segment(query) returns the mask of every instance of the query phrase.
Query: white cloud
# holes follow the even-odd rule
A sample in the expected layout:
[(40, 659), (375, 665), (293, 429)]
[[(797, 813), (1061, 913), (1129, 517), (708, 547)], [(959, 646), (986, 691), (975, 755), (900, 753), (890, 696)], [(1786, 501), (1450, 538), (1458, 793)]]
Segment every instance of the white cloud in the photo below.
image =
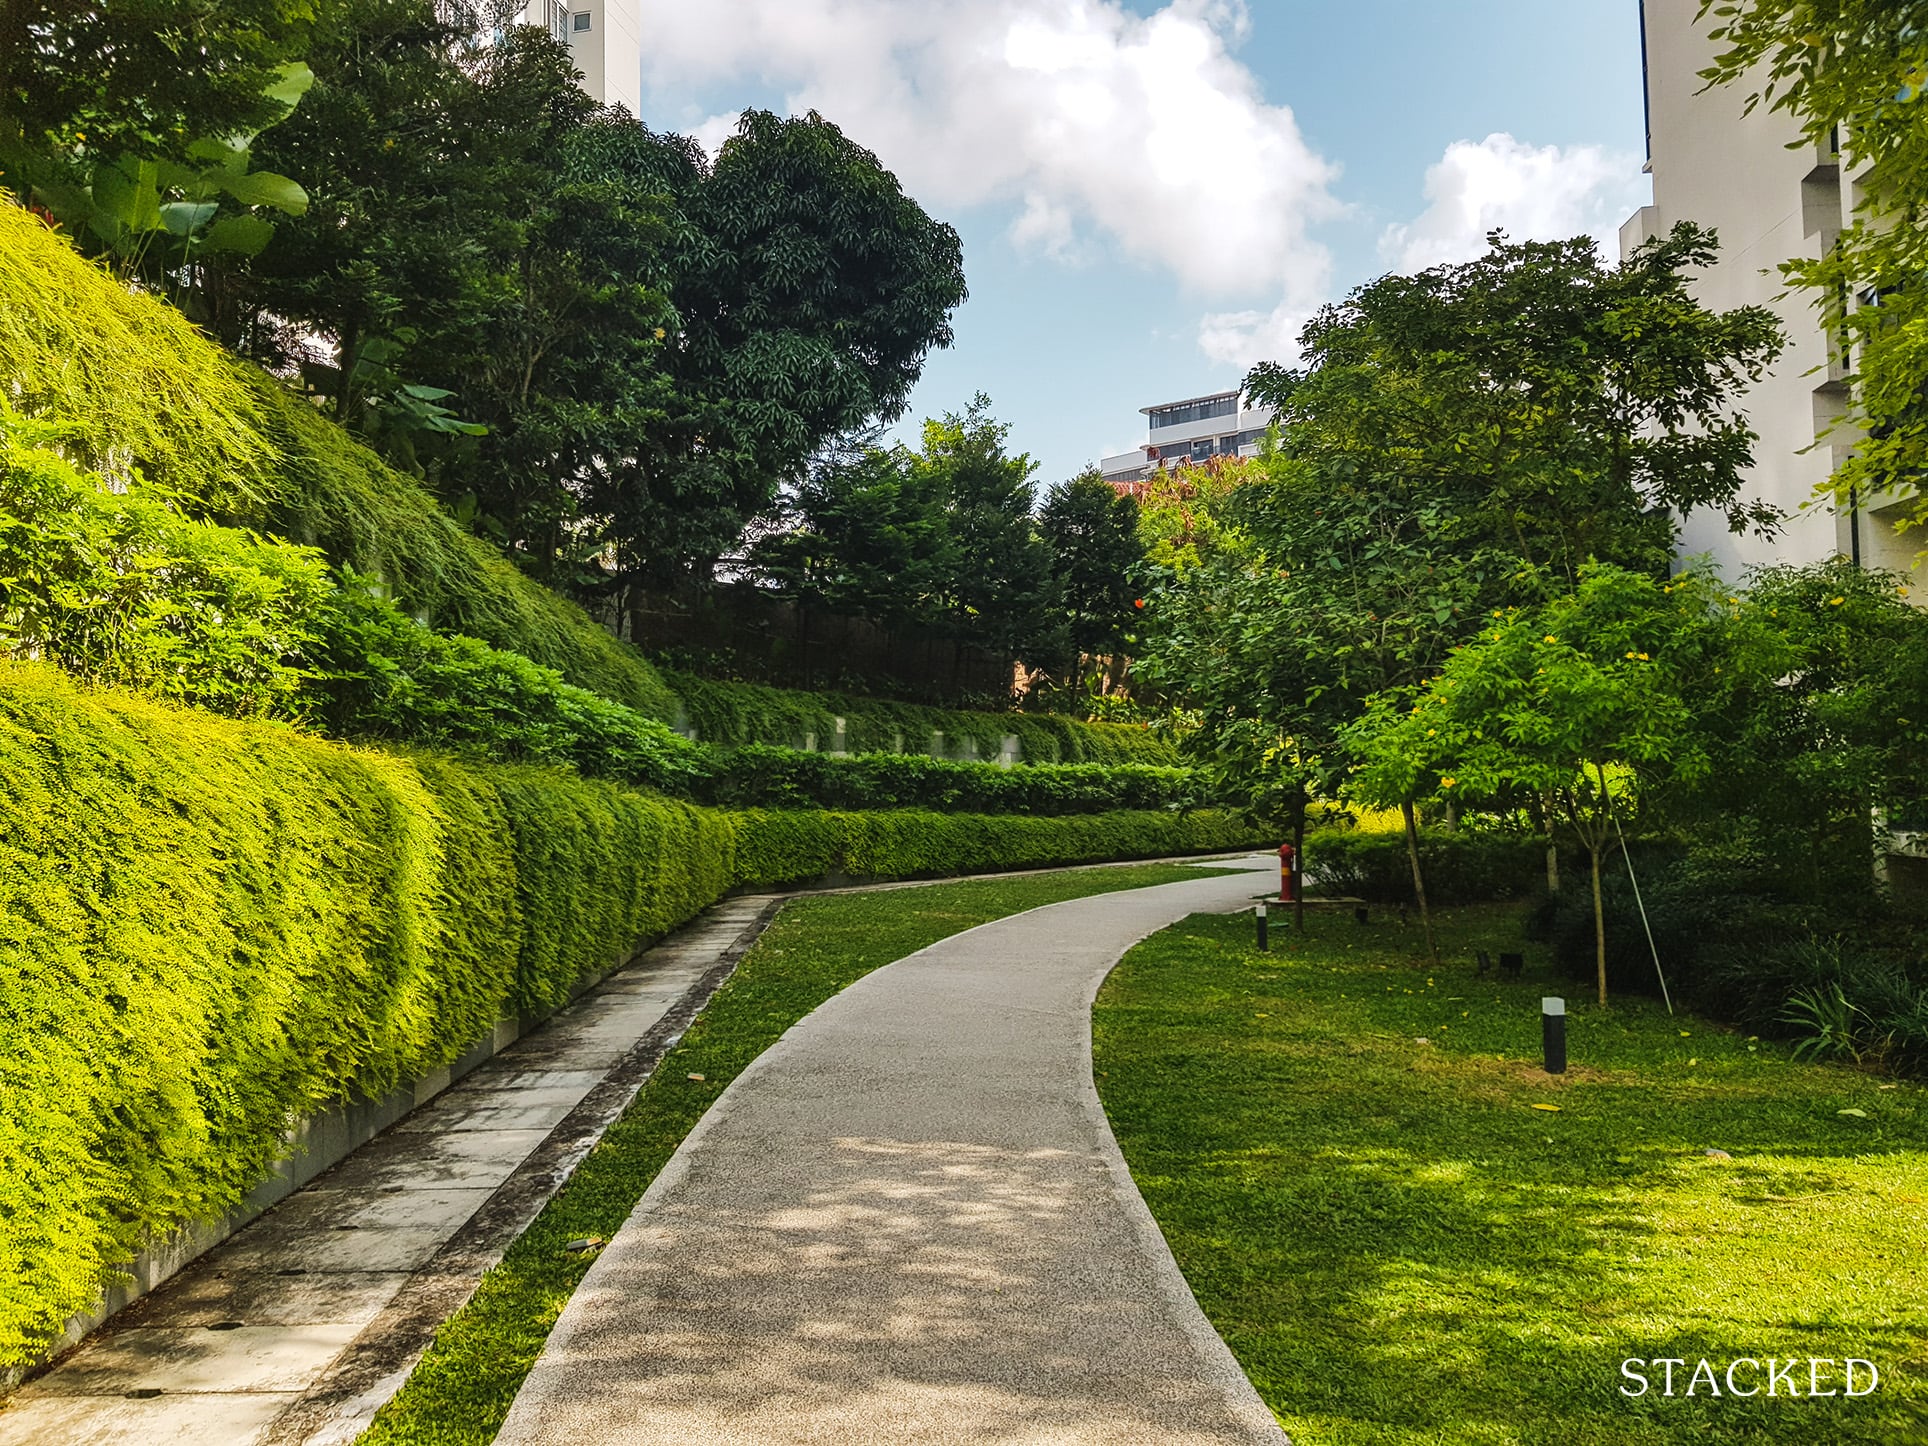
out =
[(1299, 361), (1298, 335), (1316, 308), (1301, 296), (1291, 295), (1270, 311), (1252, 310), (1209, 313), (1200, 320), (1197, 339), (1200, 349), (1213, 361), (1247, 370), (1260, 359), (1291, 366)]
[(1514, 240), (1552, 240), (1588, 233), (1599, 241), (1608, 260), (1616, 256), (1614, 238), (1619, 223), (1641, 203), (1644, 187), (1637, 158), (1595, 146), (1533, 147), (1505, 133), (1495, 133), (1478, 142), (1454, 141), (1426, 174), (1423, 192), (1430, 204), (1414, 221), (1388, 226), (1380, 240), (1381, 255), (1396, 271), (1411, 272), (1435, 265), (1469, 260), (1485, 252), (1487, 232), (1500, 227)]
[[(1619, 223), (1644, 201), (1646, 188), (1636, 157), (1595, 146), (1533, 147), (1505, 133), (1494, 133), (1482, 141), (1456, 140), (1427, 171), (1423, 189), (1428, 205), (1415, 220), (1386, 227), (1378, 243), (1383, 264), (1400, 273), (1472, 259), (1486, 251), (1486, 235), (1497, 227), (1516, 240), (1594, 235), (1608, 261), (1617, 255), (1616, 234)], [(1197, 338), (1200, 349), (1215, 362), (1246, 367), (1261, 359), (1292, 365), (1299, 361), (1298, 334), (1316, 309), (1317, 288), (1291, 285), (1274, 309), (1215, 312), (1202, 317)]]
[[(644, 79), (654, 98), (698, 105), (720, 86), (758, 83), (780, 91), (791, 111), (818, 110), (880, 156), (919, 200), (938, 212), (993, 202), (1021, 208), (1011, 231), (1015, 243), (1061, 258), (1077, 258), (1094, 238), (1137, 260), (1166, 269), (1193, 290), (1231, 296), (1285, 289), (1297, 297), (1324, 286), (1330, 258), (1307, 234), (1308, 224), (1341, 211), (1329, 192), (1337, 168), (1306, 145), (1290, 108), (1266, 102), (1255, 76), (1232, 53), (1248, 22), (1244, 6), (1231, 0), (1175, 0), (1144, 18), (1114, 0), (711, 0), (643, 0)], [(703, 127), (706, 141), (720, 136), (718, 116)]]

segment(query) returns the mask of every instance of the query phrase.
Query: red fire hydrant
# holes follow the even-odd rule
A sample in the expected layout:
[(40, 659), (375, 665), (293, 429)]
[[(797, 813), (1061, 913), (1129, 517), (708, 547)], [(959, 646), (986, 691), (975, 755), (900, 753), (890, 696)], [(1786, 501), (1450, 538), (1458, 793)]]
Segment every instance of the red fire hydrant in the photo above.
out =
[(1281, 845), (1279, 851), (1281, 879), (1280, 896), (1280, 903), (1295, 903), (1297, 898), (1297, 852), (1290, 842)]

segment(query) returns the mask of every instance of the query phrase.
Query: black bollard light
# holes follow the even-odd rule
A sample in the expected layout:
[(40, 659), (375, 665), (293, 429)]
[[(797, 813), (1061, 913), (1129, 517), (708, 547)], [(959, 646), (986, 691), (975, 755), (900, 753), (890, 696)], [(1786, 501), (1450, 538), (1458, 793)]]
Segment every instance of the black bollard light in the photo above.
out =
[(1567, 1068), (1566, 1023), (1565, 1003), (1562, 997), (1542, 997), (1543, 1046), (1544, 1068), (1548, 1074), (1564, 1074)]
[(1256, 904), (1255, 910), (1257, 941), (1257, 949), (1263, 952), (1269, 950), (1268, 934), (1268, 916), (1266, 903), (1262, 901)]

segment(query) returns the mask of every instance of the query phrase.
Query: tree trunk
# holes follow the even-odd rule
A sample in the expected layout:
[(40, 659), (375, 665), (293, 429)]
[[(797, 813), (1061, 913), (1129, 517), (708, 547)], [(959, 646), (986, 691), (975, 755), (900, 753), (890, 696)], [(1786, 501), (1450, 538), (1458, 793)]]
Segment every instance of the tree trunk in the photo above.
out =
[(1417, 831), (1414, 807), (1410, 800), (1402, 800), (1401, 808), (1405, 829), (1416, 900), (1421, 916), (1429, 953), (1435, 968), (1439, 967), (1440, 957), (1433, 929), (1417, 846)]
[(1543, 806), (1546, 840), (1546, 868), (1547, 887), (1550, 893), (1558, 893), (1560, 889), (1559, 858), (1554, 832), (1555, 807), (1552, 789), (1547, 789), (1543, 795)]
[(1608, 1001), (1606, 962), (1606, 943), (1601, 889), (1600, 852), (1599, 848), (1590, 848), (1592, 898), (1596, 940), (1596, 964), (1598, 999), (1600, 1005), (1605, 1006)]

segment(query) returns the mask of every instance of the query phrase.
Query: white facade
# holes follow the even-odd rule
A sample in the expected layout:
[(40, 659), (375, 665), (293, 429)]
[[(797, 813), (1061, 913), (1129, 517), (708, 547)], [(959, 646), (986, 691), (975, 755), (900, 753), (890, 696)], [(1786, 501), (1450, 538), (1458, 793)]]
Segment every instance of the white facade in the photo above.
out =
[(1697, 17), (1698, 0), (1643, 0), (1642, 16), (1649, 159), (1655, 199), (1621, 226), (1621, 254), (1686, 219), (1714, 228), (1720, 243), (1719, 262), (1694, 283), (1697, 297), (1712, 308), (1764, 305), (1781, 320), (1789, 344), (1770, 374), (1747, 394), (1744, 405), (1758, 440), (1746, 492), (1783, 510), (1788, 519), (1776, 539), (1733, 535), (1719, 514), (1701, 510), (1684, 520), (1683, 553), (1711, 553), (1733, 582), (1749, 567), (1775, 563), (1810, 563), (1838, 554), (1901, 573), (1909, 572), (1923, 534), (1897, 534), (1895, 498), (1864, 498), (1839, 510), (1816, 496), (1852, 435), (1829, 427), (1845, 414), (1849, 399), (1840, 358), (1808, 293), (1788, 290), (1778, 272), (1780, 262), (1821, 254), (1852, 215), (1856, 186), (1833, 149), (1788, 148), (1797, 131), (1791, 118), (1764, 105), (1745, 115), (1748, 84), (1708, 87), (1698, 74), (1716, 54)]
[(1129, 452), (1101, 458), (1100, 469), (1106, 481), (1116, 485), (1140, 482), (1157, 470), (1175, 466), (1180, 462), (1205, 462), (1215, 456), (1255, 456), (1259, 441), (1274, 418), (1274, 409), (1248, 407), (1239, 390), (1235, 389), (1139, 409), (1148, 419), (1148, 442)]
[(520, 23), (542, 26), (570, 45), (575, 66), (581, 72), (583, 89), (600, 103), (624, 106), (632, 116), (641, 117), (641, 23), (638, 0), (531, 0), (517, 16)]

